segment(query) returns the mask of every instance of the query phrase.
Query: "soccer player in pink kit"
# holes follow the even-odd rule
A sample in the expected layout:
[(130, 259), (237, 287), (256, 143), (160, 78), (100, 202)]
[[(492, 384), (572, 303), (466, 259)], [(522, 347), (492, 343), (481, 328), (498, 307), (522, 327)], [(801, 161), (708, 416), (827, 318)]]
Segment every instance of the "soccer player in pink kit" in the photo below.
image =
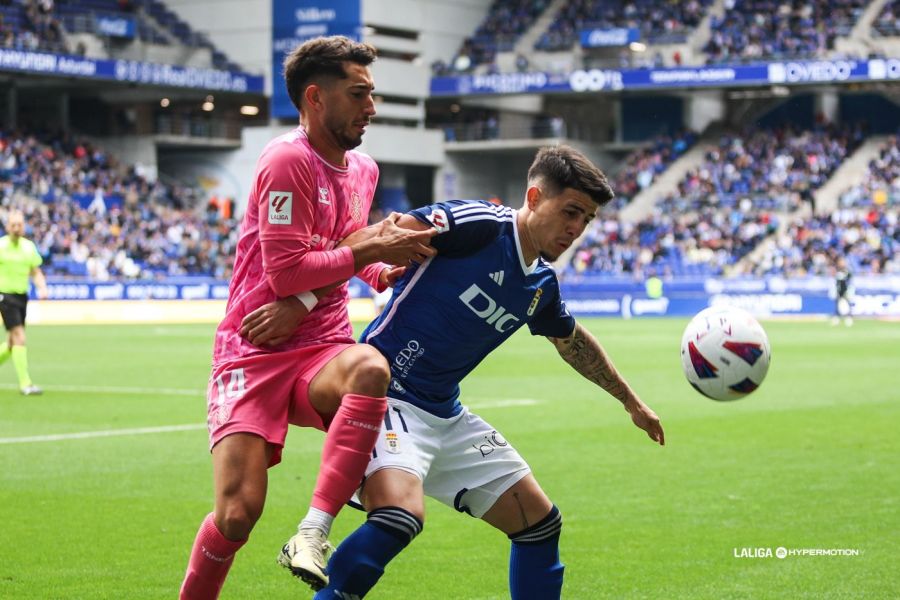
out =
[[(347, 280), (356, 274), (381, 291), (398, 272), (387, 265), (403, 265), (435, 254), (427, 244), (432, 234), (399, 228), (389, 219), (353, 236), (356, 242), (334, 250), (339, 241), (365, 226), (379, 171), (370, 157), (354, 151), (375, 111), (371, 93), (374, 87), (368, 66), (375, 58), (375, 48), (339, 36), (313, 39), (299, 46), (285, 59), (285, 80), (291, 99), (300, 112), (300, 127), (271, 141), (261, 154), (242, 227), (225, 316), (216, 333), (212, 374), (208, 389), (208, 418), (216, 506), (199, 527), (179, 597), (185, 600), (216, 599), (235, 556), (263, 511), (269, 467), (278, 463), (289, 423), (327, 431), (311, 509), (295, 542), (312, 584), (326, 585), (324, 552), (331, 521), (357, 488), (367, 466), (386, 407), (385, 395), (390, 376), (387, 362), (373, 347), (354, 343), (346, 307), (349, 294), (344, 283), (318, 298), (310, 291)], [(243, 316), (265, 304), (287, 296), (313, 310), (286, 341), (271, 349), (254, 346), (239, 335)]]

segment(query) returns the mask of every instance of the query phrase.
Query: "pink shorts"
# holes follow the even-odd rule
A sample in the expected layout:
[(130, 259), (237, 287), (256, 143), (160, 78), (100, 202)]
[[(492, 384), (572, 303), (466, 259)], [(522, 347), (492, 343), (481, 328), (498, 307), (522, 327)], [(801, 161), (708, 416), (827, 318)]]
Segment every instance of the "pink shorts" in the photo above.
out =
[(276, 447), (269, 466), (273, 466), (281, 462), (281, 453), (289, 424), (326, 430), (326, 426), (321, 417), (308, 401), (308, 390), (311, 379), (335, 356), (355, 344), (333, 343), (311, 346), (289, 351), (254, 356), (228, 361), (214, 367), (209, 381), (207, 393), (210, 450), (223, 438), (234, 433), (254, 433)]

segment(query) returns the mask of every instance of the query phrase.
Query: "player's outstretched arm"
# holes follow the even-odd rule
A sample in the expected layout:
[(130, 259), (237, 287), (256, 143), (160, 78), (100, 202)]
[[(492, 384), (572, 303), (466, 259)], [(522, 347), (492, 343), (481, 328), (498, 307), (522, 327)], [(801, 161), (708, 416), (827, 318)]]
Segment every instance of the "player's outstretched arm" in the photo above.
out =
[(664, 446), (664, 433), (657, 415), (641, 400), (615, 368), (610, 358), (596, 338), (583, 326), (577, 323), (573, 332), (568, 338), (548, 338), (554, 345), (562, 358), (584, 377), (598, 385), (622, 403), (635, 425), (645, 431), (652, 440)]

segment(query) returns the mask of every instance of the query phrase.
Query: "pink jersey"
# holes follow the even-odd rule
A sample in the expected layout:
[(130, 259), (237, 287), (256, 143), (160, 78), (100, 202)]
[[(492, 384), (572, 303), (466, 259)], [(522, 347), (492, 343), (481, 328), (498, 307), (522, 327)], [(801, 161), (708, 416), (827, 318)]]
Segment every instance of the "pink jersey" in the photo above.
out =
[[(342, 238), (366, 225), (378, 177), (378, 167), (370, 157), (354, 151), (346, 152), (346, 167), (339, 167), (326, 161), (311, 146), (304, 130), (300, 128), (270, 141), (259, 159), (238, 245), (225, 316), (217, 329), (213, 360), (214, 364), (256, 354), (285, 351), (315, 344), (353, 341), (347, 310), (348, 295), (346, 283), (319, 301), (312, 313), (303, 319), (289, 340), (274, 348), (262, 348), (253, 345), (240, 336), (241, 322), (247, 314), (269, 302), (350, 278), (354, 275), (354, 260), (350, 248), (333, 249)], [(360, 276), (372, 285), (383, 266), (375, 264), (360, 271)]]

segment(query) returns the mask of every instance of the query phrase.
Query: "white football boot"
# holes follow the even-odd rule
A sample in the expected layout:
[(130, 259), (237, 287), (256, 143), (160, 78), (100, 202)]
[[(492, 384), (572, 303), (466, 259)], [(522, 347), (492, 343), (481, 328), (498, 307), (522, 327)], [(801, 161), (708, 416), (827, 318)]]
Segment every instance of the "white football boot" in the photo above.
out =
[(326, 569), (329, 558), (334, 549), (323, 532), (317, 528), (301, 528), (283, 547), (277, 558), (278, 564), (291, 571), (293, 575), (299, 578), (309, 585), (313, 590), (317, 591), (327, 586), (329, 581)]

